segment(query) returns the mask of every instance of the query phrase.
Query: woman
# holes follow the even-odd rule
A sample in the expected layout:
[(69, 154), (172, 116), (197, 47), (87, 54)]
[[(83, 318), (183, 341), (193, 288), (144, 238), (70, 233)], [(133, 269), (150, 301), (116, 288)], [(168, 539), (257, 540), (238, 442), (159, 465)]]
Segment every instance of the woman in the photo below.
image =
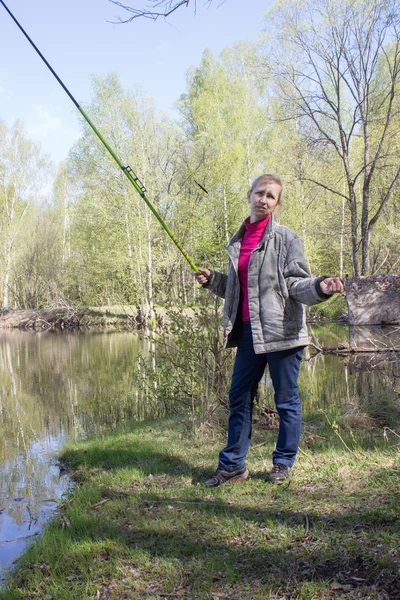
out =
[(245, 460), (250, 444), (253, 400), (267, 364), (274, 388), (274, 397), (280, 420), (278, 439), (272, 457), (273, 467), (267, 478), (270, 482), (280, 483), (290, 475), (298, 449), (301, 430), (301, 410), (297, 384), (303, 348), (309, 343), (302, 304), (311, 305), (324, 301), (334, 294), (343, 292), (343, 284), (338, 277), (311, 277), (301, 240), (290, 228), (275, 223), (273, 213), (280, 204), (282, 185), (280, 179), (274, 175), (264, 174), (255, 179), (247, 195), (251, 213), (228, 245), (229, 263), (228, 275), (207, 269), (200, 269), (196, 276), (198, 282), (225, 300), (224, 313), (224, 329), (227, 347), (238, 346), (229, 395), (230, 410), (227, 446), (220, 452), (218, 467), (214, 476), (205, 482), (206, 487), (216, 487), (230, 481), (244, 481), (249, 475)]

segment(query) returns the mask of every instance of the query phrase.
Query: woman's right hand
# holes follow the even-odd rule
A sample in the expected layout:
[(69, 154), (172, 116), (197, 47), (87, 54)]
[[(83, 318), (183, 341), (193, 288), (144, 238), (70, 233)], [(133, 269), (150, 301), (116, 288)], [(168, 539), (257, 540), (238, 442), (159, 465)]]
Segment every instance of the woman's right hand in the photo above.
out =
[(205, 285), (208, 283), (210, 275), (211, 275), (211, 271), (207, 269), (199, 268), (199, 272), (195, 273), (195, 277), (197, 281), (200, 285)]

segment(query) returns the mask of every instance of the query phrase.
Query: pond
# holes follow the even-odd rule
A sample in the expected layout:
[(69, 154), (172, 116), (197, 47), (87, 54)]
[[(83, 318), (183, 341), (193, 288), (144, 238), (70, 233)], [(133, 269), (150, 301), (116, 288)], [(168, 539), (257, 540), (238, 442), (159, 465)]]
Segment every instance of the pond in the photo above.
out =
[(58, 501), (70, 486), (69, 478), (61, 473), (55, 459), (57, 452), (67, 440), (79, 438), (88, 434), (111, 430), (116, 425), (125, 421), (142, 420), (150, 416), (141, 402), (135, 387), (135, 364), (139, 349), (139, 337), (128, 333), (75, 332), (71, 333), (42, 333), (11, 331), (0, 331), (0, 483), (1, 487), (0, 506), (0, 577), (4, 576), (4, 569), (23, 549), (26, 541), (36, 534), (58, 505)]
[[(37, 535), (71, 485), (68, 475), (61, 472), (56, 460), (57, 453), (66, 441), (96, 433), (107, 432), (124, 422), (137, 421), (158, 416), (138, 391), (135, 378), (138, 354), (148, 355), (148, 349), (139, 336), (128, 332), (55, 332), (39, 333), (2, 330), (0, 334), (0, 473), (1, 480), (0, 513), (0, 579), (24, 548), (27, 541)], [(356, 355), (346, 356), (315, 354), (310, 348), (306, 351), (299, 382), (304, 414), (310, 416), (321, 410), (330, 414), (337, 414), (347, 405), (368, 402), (368, 407), (379, 407), (398, 401), (400, 392), (400, 368), (397, 354)], [(315, 345), (338, 346), (349, 341), (349, 332), (347, 328), (329, 324), (322, 327), (310, 327)], [(269, 405), (273, 408), (272, 389), (267, 375), (264, 384)]]

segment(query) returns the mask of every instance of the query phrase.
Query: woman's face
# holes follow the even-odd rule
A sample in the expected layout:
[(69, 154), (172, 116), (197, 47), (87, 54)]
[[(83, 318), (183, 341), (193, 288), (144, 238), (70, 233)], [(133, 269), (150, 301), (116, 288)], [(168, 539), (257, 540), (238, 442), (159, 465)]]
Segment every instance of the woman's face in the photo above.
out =
[(259, 179), (255, 184), (252, 191), (249, 191), (247, 196), (250, 207), (250, 222), (255, 222), (264, 219), (267, 215), (271, 215), (279, 204), (279, 199), (282, 187), (275, 181), (270, 179)]

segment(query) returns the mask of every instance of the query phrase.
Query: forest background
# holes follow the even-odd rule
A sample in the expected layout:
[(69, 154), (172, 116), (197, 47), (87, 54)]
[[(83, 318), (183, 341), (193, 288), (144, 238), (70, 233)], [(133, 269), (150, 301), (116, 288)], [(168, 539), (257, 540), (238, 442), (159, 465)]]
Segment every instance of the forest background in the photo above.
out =
[[(135, 171), (148, 190), (148, 196), (197, 265), (225, 271), (227, 243), (249, 211), (245, 195), (254, 176), (266, 172), (279, 174), (284, 183), (283, 203), (278, 219), (301, 234), (313, 274), (364, 275), (395, 272), (400, 260), (399, 195), (400, 171), (400, 14), (398, 1), (278, 1), (266, 15), (265, 28), (254, 43), (238, 42), (217, 57), (205, 49), (201, 63), (187, 72), (187, 88), (177, 102), (178, 118), (159, 112), (155, 103), (140, 89), (125, 89), (114, 72), (105, 77), (93, 76), (92, 102), (84, 108), (119, 157)], [(27, 137), (20, 121), (10, 128), (0, 121), (0, 304), (5, 308), (38, 308), (65, 303), (75, 306), (133, 305), (148, 314), (155, 305), (172, 306), (210, 301), (195, 282), (190, 268), (84, 121), (81, 137), (71, 149), (68, 159), (60, 165), (50, 199), (43, 203), (41, 192), (53, 168), (41, 148)]]

